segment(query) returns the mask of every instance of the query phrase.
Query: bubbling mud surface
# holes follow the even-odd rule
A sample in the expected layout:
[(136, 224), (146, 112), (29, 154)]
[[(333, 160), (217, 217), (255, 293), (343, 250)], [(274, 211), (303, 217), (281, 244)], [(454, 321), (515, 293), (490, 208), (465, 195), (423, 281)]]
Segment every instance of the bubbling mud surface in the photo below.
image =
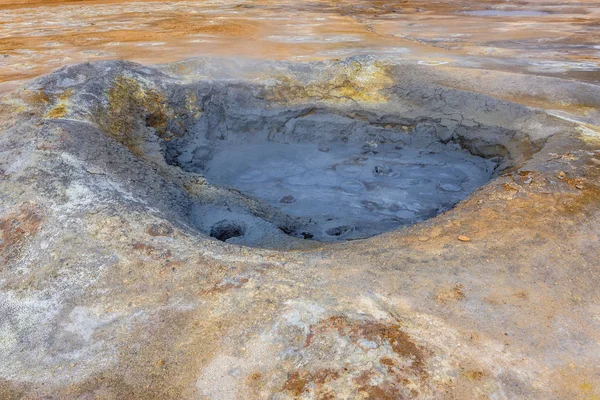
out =
[[(364, 238), (431, 218), (447, 210), (489, 180), (497, 164), (491, 160), (475, 156), (454, 144), (433, 143), (426, 148), (370, 143), (360, 146), (338, 143), (323, 145), (311, 143), (291, 144), (268, 142), (267, 143), (239, 145), (225, 144), (219, 147), (201, 172), (214, 184), (230, 186), (280, 209), (289, 215), (310, 218), (311, 223), (300, 232), (286, 232), (292, 235), (324, 241), (333, 241)], [(224, 239), (241, 236), (240, 230), (229, 227), (225, 230), (237, 233)], [(220, 229), (215, 235), (223, 236)]]

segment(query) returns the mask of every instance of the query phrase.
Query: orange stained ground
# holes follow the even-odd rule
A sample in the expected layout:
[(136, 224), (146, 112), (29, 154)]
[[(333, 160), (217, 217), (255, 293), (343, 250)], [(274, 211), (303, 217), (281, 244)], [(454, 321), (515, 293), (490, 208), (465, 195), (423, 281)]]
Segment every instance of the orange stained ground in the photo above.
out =
[(559, 76), (600, 84), (600, 1), (583, 0), (562, 2), (542, 0), (514, 3), (506, 1), (380, 1), (350, 0), (336, 1), (314, 0), (304, 1), (242, 0), (124, 1), (120, 0), (64, 1), (0, 0), (0, 93), (9, 90), (29, 79), (46, 73), (65, 65), (85, 61), (123, 59), (149, 64), (164, 63), (197, 56), (238, 56), (269, 59), (306, 60), (340, 58), (358, 54), (375, 54), (434, 66), (444, 65), (512, 71), (535, 74)]

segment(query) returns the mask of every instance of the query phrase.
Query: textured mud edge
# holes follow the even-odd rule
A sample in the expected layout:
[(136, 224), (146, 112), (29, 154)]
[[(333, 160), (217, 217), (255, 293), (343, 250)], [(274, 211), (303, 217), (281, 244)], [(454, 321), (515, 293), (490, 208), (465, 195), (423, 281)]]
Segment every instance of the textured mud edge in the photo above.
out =
[[(193, 116), (195, 101), (168, 104), (160, 98), (188, 97), (181, 76), (194, 88), (194, 73), (167, 76), (132, 64), (110, 63), (76, 66), (40, 80), (3, 103), (1, 204), (0, 233), (2, 330), (0, 376), (0, 395), (10, 398), (236, 398), (480, 398), (593, 398), (598, 395), (598, 330), (599, 146), (593, 126), (584, 128), (516, 105), (428, 83), (428, 70), (386, 65), (384, 75), (371, 74), (345, 88), (326, 86), (349, 62), (332, 65), (265, 64), (257, 70), (276, 71), (271, 100), (287, 106), (320, 100), (328, 107), (368, 109), (375, 121), (390, 113), (390, 103), (410, 121), (421, 116), (449, 115), (453, 132), (463, 132), (465, 103), (479, 99), (484, 105), (467, 114), (476, 123), (499, 127), (496, 144), (505, 132), (517, 132), (533, 151), (511, 150), (506, 143), (514, 167), (449, 212), (417, 226), (363, 241), (326, 246), (294, 241), (295, 251), (274, 251), (228, 245), (208, 238), (186, 224), (189, 204), (209, 198), (246, 208), (263, 207), (233, 192), (205, 185), (203, 179), (165, 164), (161, 139), (175, 140), (177, 119)], [(292, 81), (321, 73), (322, 79), (306, 94)], [(200, 60), (196, 64), (200, 75), (209, 76), (207, 65), (223, 72), (226, 67)], [(405, 102), (389, 101), (390, 87), (398, 88)], [(282, 218), (275, 211), (259, 209), (267, 218)], [(367, 66), (380, 61), (360, 59)]]

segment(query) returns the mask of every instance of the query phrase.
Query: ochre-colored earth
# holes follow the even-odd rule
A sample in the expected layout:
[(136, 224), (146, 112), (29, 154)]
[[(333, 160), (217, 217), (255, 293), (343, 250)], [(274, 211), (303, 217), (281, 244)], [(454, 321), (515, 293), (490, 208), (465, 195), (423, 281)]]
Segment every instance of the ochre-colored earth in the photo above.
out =
[(395, 2), (373, 1), (330, 1), (318, 0), (306, 2), (247, 1), (13, 1), (2, 0), (0, 4), (0, 71), (1, 91), (13, 88), (23, 80), (47, 73), (64, 65), (85, 61), (123, 59), (149, 64), (170, 62), (191, 57), (209, 55), (298, 60), (326, 59), (366, 53), (391, 56), (417, 62), (502, 70), (562, 76), (593, 82), (600, 82), (600, 2), (592, 0), (560, 3), (544, 0), (513, 3), (498, 1), (409, 1)]

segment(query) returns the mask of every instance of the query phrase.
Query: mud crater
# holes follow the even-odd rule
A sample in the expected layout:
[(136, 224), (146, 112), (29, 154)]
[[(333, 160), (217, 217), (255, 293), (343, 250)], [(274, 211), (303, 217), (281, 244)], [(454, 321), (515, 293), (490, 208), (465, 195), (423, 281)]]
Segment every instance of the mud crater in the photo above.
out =
[(248, 108), (243, 105), (244, 99), (238, 92), (236, 97), (213, 95), (205, 97), (202, 107), (203, 112), (184, 137), (168, 141), (165, 155), (168, 162), (190, 172), (204, 176), (209, 184), (258, 201), (244, 209), (227, 203), (218, 208), (213, 204), (196, 205), (191, 213), (191, 221), (197, 228), (215, 238), (226, 242), (260, 246), (265, 241), (277, 241), (280, 234), (305, 239), (331, 242), (366, 238), (426, 220), (450, 209), (492, 178), (503, 160), (505, 147), (489, 147), (487, 151), (477, 151), (447, 136), (447, 129), (432, 120), (423, 119), (403, 124), (401, 117), (382, 123), (370, 121), (363, 116), (327, 107), (283, 107), (266, 103)]
[[(139, 161), (160, 174), (167, 191), (147, 189), (153, 180), (141, 175), (132, 189), (169, 218), (211, 237), (229, 243), (270, 248), (297, 248), (305, 245), (307, 240), (330, 242), (362, 239), (414, 224), (446, 212), (504, 170), (518, 168), (540, 149), (546, 137), (554, 132), (542, 123), (545, 117), (521, 106), (484, 95), (448, 88), (427, 81), (426, 69), (381, 63), (370, 58), (354, 58), (334, 63), (248, 63), (233, 66), (199, 60), (175, 67), (164, 66), (166, 72), (195, 70), (200, 79), (177, 79), (161, 72), (124, 63), (104, 63), (66, 68), (37, 83), (40, 87), (59, 87), (44, 115), (55, 115), (57, 107), (64, 112), (53, 118), (88, 121), (123, 146)], [(73, 110), (61, 106), (67, 99)], [(70, 76), (81, 76), (75, 84)], [(239, 78), (244, 74), (259, 78)]]

